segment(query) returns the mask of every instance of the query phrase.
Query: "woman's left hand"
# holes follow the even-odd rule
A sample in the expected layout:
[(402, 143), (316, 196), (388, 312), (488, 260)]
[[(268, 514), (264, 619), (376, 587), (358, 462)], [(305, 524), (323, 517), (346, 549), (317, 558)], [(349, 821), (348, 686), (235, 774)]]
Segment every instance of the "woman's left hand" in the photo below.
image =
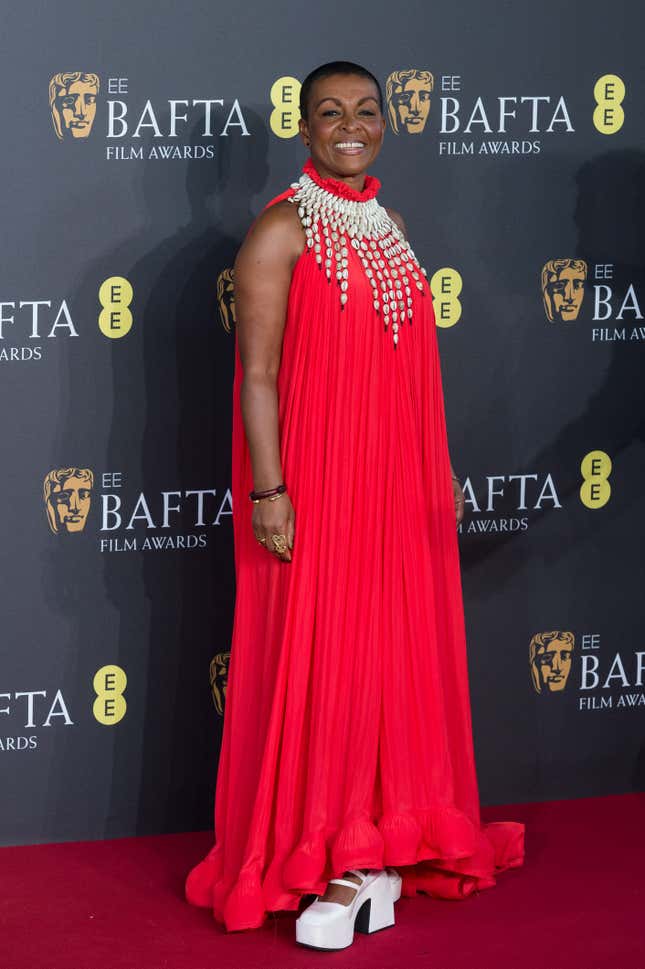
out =
[(465, 500), (463, 491), (459, 482), (454, 476), (452, 480), (455, 505), (456, 523), (458, 527), (464, 517), (464, 510)]

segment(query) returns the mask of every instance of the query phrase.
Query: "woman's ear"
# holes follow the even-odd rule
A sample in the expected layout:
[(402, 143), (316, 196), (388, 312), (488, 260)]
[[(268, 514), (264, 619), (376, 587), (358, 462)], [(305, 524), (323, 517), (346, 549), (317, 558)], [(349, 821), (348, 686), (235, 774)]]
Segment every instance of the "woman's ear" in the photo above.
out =
[(299, 121), (299, 133), (304, 144), (308, 147), (310, 146), (310, 138), (309, 131), (307, 123), (305, 119), (301, 118)]

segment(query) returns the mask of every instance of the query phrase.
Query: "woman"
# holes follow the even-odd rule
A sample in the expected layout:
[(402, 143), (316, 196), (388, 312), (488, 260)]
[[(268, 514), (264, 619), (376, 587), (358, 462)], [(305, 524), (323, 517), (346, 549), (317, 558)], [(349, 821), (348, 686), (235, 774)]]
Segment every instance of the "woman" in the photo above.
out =
[(271, 203), (251, 228), (234, 265), (237, 322), (233, 433), (233, 502), (237, 595), (215, 813), (216, 845), (187, 878), (187, 900), (210, 908), (228, 930), (258, 927), (269, 912), (298, 909), (307, 893), (318, 896), (296, 919), (296, 940), (320, 948), (343, 948), (352, 943), (354, 927), (370, 932), (394, 923), (393, 900), (419, 890), (444, 898), (462, 898), (494, 883), (494, 873), (523, 862), (523, 826), (511, 823), (481, 826), (473, 753), (455, 517), (461, 521), (464, 498), (449, 460), (431, 292), (407, 240), (401, 216), (377, 203), (378, 180), (366, 174), (381, 148), (385, 127), (380, 86), (371, 73), (355, 64), (336, 62), (314, 70), (302, 85), (300, 133), (311, 153), (299, 181)]

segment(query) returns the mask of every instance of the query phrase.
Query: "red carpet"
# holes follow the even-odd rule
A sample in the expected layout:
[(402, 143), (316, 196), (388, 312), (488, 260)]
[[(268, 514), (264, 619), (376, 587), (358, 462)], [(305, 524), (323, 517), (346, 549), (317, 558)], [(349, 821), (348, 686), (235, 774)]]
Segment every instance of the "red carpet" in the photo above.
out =
[(484, 820), (511, 819), (527, 823), (527, 855), (525, 867), (502, 875), (496, 887), (462, 902), (439, 901), (422, 896), (402, 900), (396, 905), (397, 926), (372, 936), (357, 934), (355, 944), (344, 952), (324, 953), (295, 946), (292, 915), (274, 917), (259, 931), (225, 934), (204, 910), (195, 909), (183, 901), (183, 879), (189, 867), (207, 850), (212, 836), (202, 833), (0, 849), (0, 966), (4, 969), (291, 969), (332, 966), (336, 969), (565, 969), (630, 969), (645, 964), (644, 890), (645, 852), (645, 794), (490, 808), (484, 812)]

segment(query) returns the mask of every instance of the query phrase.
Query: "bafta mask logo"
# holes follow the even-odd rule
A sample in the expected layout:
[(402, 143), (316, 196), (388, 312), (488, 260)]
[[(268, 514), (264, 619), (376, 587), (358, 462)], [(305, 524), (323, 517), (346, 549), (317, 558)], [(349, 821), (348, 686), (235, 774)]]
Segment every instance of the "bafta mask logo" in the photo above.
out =
[(96, 112), (96, 103), (100, 84), (98, 76), (93, 73), (75, 72), (57, 73), (51, 78), (49, 86), (49, 101), (52, 121), (57, 138), (62, 141), (67, 140), (86, 139), (91, 132)]
[(541, 272), (541, 286), (545, 313), (549, 321), (568, 323), (576, 320), (583, 302), (585, 281), (587, 276), (587, 263), (581, 259), (556, 259), (547, 261)]
[(227, 267), (220, 272), (217, 281), (217, 298), (220, 321), (227, 333), (231, 332), (236, 323), (235, 299), (233, 273), (233, 269)]
[(91, 469), (72, 468), (56, 469), (49, 472), (44, 479), (43, 495), (49, 527), (54, 534), (82, 532), (85, 526), (91, 503), (91, 491), (94, 481)]
[(529, 650), (529, 658), (531, 677), (534, 689), (539, 694), (544, 693), (561, 692), (565, 689), (571, 668), (575, 638), (573, 633), (564, 631), (549, 631), (535, 634), (530, 641)]
[(216, 711), (221, 716), (223, 716), (227, 685), (230, 656), (230, 651), (225, 651), (215, 655), (211, 661), (209, 674), (212, 696)]
[(434, 76), (427, 70), (410, 69), (392, 72), (388, 77), (386, 83), (386, 93), (387, 109), (391, 127), (395, 135), (404, 132), (411, 135), (420, 133), (424, 130), (430, 111), (430, 96), (434, 86)]

